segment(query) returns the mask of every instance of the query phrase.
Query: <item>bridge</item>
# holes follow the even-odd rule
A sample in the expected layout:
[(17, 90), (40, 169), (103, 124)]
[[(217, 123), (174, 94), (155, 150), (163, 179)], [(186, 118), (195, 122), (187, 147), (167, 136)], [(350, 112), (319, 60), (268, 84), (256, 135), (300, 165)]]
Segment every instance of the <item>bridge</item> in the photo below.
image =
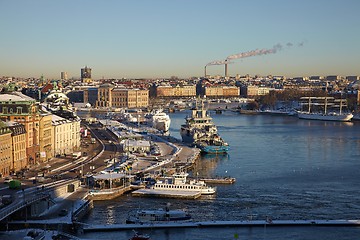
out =
[(59, 191), (59, 189), (64, 188), (68, 188), (69, 185), (75, 185), (80, 181), (72, 179), (70, 180), (62, 180), (51, 183), (45, 184), (40, 187), (34, 187), (26, 189), (16, 192), (15, 196), (13, 196), (13, 202), (10, 204), (0, 209), (0, 221), (2, 221), (14, 213), (43, 199), (50, 199), (50, 201), (53, 197), (57, 197), (65, 190)]

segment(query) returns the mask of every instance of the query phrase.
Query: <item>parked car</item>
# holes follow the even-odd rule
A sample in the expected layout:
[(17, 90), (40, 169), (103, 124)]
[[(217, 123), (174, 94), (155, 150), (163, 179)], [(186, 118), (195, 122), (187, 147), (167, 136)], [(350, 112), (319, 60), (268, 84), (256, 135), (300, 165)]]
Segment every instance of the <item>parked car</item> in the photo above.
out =
[(13, 180), (11, 177), (5, 177), (4, 182), (4, 183), (8, 184), (9, 182)]

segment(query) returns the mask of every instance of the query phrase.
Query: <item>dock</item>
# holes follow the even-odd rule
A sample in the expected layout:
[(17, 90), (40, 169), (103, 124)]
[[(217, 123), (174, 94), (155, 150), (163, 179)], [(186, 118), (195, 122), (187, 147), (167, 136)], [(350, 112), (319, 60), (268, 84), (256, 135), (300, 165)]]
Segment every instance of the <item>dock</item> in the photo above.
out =
[(308, 227), (312, 226), (327, 227), (360, 227), (360, 220), (250, 220), (245, 220), (243, 221), (215, 221), (193, 222), (172, 222), (160, 223), (126, 224), (98, 225), (90, 225), (84, 224), (83, 227), (84, 232), (99, 231), (117, 231), (121, 230), (144, 229), (152, 229), (157, 228), (161, 229), (168, 228), (194, 228), (225, 227)]
[(141, 197), (152, 197), (171, 198), (190, 199), (196, 199), (200, 197), (201, 196), (201, 192), (199, 191), (180, 191), (164, 190), (144, 189), (140, 189), (133, 192), (132, 191), (132, 196)]
[(104, 189), (95, 191), (95, 190), (90, 191), (89, 196), (88, 194), (89, 199), (94, 200), (110, 200), (115, 198), (123, 194), (132, 190), (132, 187), (130, 186), (126, 186), (128, 187), (122, 187), (110, 189)]
[(208, 184), (208, 183), (213, 184), (232, 184), (236, 182), (236, 178), (232, 178), (227, 177), (223, 178), (210, 178), (200, 179), (200, 181), (203, 181)]

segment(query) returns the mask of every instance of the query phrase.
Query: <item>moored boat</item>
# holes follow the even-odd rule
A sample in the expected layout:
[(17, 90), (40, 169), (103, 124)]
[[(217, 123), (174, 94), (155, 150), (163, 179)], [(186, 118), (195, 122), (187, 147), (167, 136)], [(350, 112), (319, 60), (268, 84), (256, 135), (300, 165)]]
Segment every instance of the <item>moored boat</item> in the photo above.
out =
[(158, 181), (153, 185), (151, 189), (158, 190), (179, 191), (199, 192), (203, 195), (211, 195), (216, 193), (216, 188), (214, 187), (207, 186), (205, 182), (204, 181), (194, 180), (187, 181), (187, 176), (190, 174), (186, 173), (175, 173), (177, 174), (173, 174), (172, 178), (159, 181)]
[(204, 107), (204, 103), (202, 102), (200, 107), (197, 102), (195, 107), (192, 110), (192, 115), (185, 118), (186, 123), (181, 126), (180, 132), (183, 142), (192, 144), (200, 148), (202, 153), (226, 153), (229, 149), (229, 145), (221, 137), (218, 133), (217, 128), (213, 122), (211, 117), (207, 113)]
[(191, 219), (191, 215), (182, 210), (170, 210), (168, 204), (165, 209), (147, 210), (136, 210), (135, 212), (131, 212), (126, 220), (127, 225), (128, 224), (133, 224), (154, 223), (177, 222), (182, 221), (188, 221)]
[(142, 234), (135, 231), (134, 232), (134, 236), (133, 236), (128, 240), (150, 240), (150, 236), (146, 234)]
[[(353, 118), (353, 114), (348, 112), (343, 112), (341, 108), (346, 107), (346, 99), (335, 99), (332, 97), (302, 97), (301, 100), (308, 100), (302, 103), (303, 106), (307, 104), (307, 111), (297, 111), (298, 118), (303, 119), (315, 120), (332, 121), (339, 121), (344, 122), (349, 121)], [(320, 109), (316, 110), (318, 111), (313, 111), (312, 105)], [(339, 110), (334, 110), (335, 108), (339, 108)], [(331, 106), (332, 110), (328, 110)]]

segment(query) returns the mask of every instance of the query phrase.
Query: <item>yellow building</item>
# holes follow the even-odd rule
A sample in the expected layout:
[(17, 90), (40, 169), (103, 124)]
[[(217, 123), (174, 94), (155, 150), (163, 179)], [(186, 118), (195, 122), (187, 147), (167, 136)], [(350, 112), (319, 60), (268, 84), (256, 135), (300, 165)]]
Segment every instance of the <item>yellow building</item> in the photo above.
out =
[(124, 108), (138, 108), (147, 107), (149, 103), (149, 90), (135, 89), (116, 88), (111, 84), (102, 84), (98, 89), (98, 98), (96, 102), (96, 107)]
[(125, 89), (125, 90), (127, 93), (127, 108), (140, 108), (147, 107), (149, 103), (149, 94), (148, 90), (132, 89)]
[(9, 128), (11, 130), (12, 146), (12, 159), (11, 170), (14, 174), (15, 173), (19, 171), (28, 167), (27, 163), (26, 150), (26, 135), (25, 126), (22, 124), (15, 122), (10, 121), (5, 123)]
[(238, 87), (232, 86), (206, 86), (205, 89), (205, 95), (208, 97), (238, 97), (240, 94), (240, 90)]
[(10, 174), (12, 167), (12, 142), (11, 131), (7, 125), (4, 122), (0, 121), (0, 177), (10, 176), (8, 175)]
[(10, 91), (0, 94), (0, 120), (7, 121), (14, 121), (22, 124), (25, 126), (26, 136), (26, 146), (27, 164), (31, 165), (36, 163), (40, 161), (39, 136), (39, 114), (38, 105), (35, 99), (29, 97), (19, 92)]
[(114, 87), (112, 84), (106, 83), (107, 84), (100, 85), (98, 89), (98, 98), (96, 102), (96, 107), (112, 107), (112, 91)]
[(194, 85), (187, 85), (179, 86), (181, 85), (178, 85), (174, 86), (157, 86), (156, 89), (156, 96), (159, 97), (195, 97), (196, 95), (196, 86)]
[(39, 128), (39, 144), (40, 158), (40, 162), (45, 162), (52, 158), (53, 156), (53, 152), (52, 147), (53, 149), (52, 142), (52, 114), (48, 113), (41, 113), (40, 115)]

